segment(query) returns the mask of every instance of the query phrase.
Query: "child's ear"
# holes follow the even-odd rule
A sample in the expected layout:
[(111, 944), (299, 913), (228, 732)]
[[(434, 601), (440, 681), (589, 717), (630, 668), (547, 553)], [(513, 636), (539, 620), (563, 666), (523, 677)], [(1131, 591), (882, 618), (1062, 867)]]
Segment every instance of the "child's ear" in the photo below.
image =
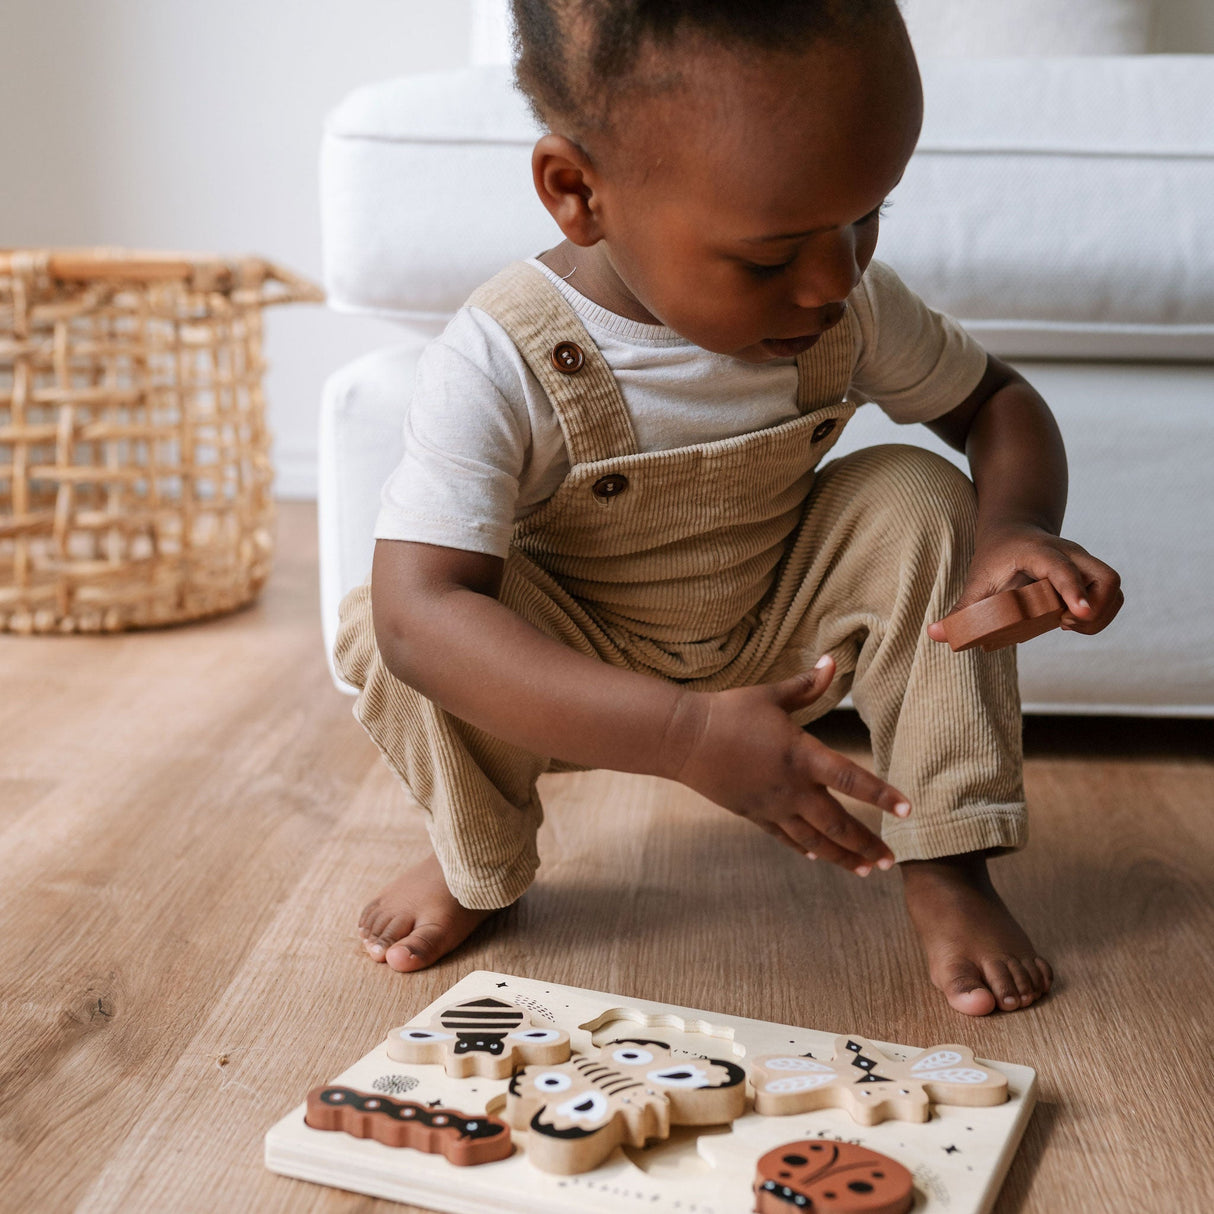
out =
[(533, 181), (541, 201), (552, 216), (567, 239), (579, 246), (588, 247), (597, 243), (604, 235), (599, 224), (598, 207), (594, 186), (597, 176), (593, 163), (580, 147), (565, 136), (546, 133), (535, 145), (532, 156)]

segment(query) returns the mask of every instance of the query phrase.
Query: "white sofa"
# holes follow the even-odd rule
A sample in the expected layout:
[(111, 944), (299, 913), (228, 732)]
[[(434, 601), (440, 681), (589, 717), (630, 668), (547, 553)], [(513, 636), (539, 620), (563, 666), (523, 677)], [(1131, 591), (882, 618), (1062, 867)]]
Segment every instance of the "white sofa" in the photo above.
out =
[[(1127, 603), (1116, 623), (1098, 638), (1053, 633), (1021, 647), (1021, 683), (1026, 712), (1214, 716), (1214, 389), (1214, 56), (1089, 56), (1039, 59), (925, 59), (926, 123), (921, 144), (884, 220), (879, 254), (932, 304), (960, 318), (989, 348), (1021, 369), (1053, 405), (1067, 441), (1073, 477), (1065, 532), (1122, 571)], [(402, 341), (339, 370), (326, 384), (321, 420), (321, 574), (325, 644), (331, 654), (338, 599), (369, 572), (380, 486), (397, 461), (417, 353), (475, 287), (506, 262), (548, 248), (560, 235), (532, 193), (528, 164), (536, 129), (504, 66), (391, 80), (355, 91), (329, 116), (322, 143), (322, 194), (325, 276), (333, 308), (399, 320)], [(890, 439), (943, 448), (920, 426), (899, 431), (872, 406), (859, 411), (838, 450)]]

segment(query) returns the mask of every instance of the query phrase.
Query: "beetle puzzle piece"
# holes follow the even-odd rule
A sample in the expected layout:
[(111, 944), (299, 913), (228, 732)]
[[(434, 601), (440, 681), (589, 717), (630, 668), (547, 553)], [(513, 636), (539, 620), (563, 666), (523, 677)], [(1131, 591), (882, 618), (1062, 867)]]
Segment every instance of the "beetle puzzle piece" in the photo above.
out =
[(837, 1214), (906, 1214), (914, 1202), (913, 1175), (900, 1163), (871, 1149), (852, 1144), (814, 1139), (784, 1143), (759, 1158), (753, 1189), (755, 1196), (755, 1214), (789, 1214), (789, 1210)]
[(668, 1138), (671, 1125), (715, 1125), (734, 1121), (745, 1109), (745, 1070), (731, 1061), (706, 1058), (675, 1058), (668, 1044), (659, 1041), (626, 1039), (605, 1044), (596, 1054), (577, 1055), (561, 1066), (529, 1066), (511, 1079), (504, 1118), (516, 1130), (528, 1129), (526, 1149), (529, 1160), (543, 1171), (571, 1175), (597, 1168), (621, 1142), (640, 1148), (649, 1140)]
[(1026, 641), (1058, 627), (1066, 610), (1064, 602), (1048, 580), (1038, 580), (1027, 585), (998, 593), (951, 614), (940, 622), (950, 648), (956, 652), (980, 646), (987, 653)]
[(889, 1059), (866, 1038), (844, 1035), (836, 1038), (833, 1059), (829, 1064), (806, 1056), (766, 1055), (755, 1060), (751, 1071), (756, 1111), (765, 1115), (797, 1114), (828, 1107), (844, 1108), (859, 1123), (872, 1126), (892, 1117), (913, 1122), (927, 1122), (930, 1103), (985, 1107), (1005, 1102), (1008, 1096), (1007, 1078), (1000, 1072), (978, 1064), (967, 1046), (936, 1045), (903, 1062)]
[(393, 1030), (387, 1041), (388, 1057), (401, 1062), (442, 1064), (447, 1075), (460, 1078), (475, 1075), (499, 1079), (509, 1077), (520, 1065), (562, 1063), (570, 1057), (570, 1034), (526, 1013), (521, 1007), (487, 995), (448, 1006), (431, 1019), (429, 1027), (404, 1027)]
[(378, 1095), (340, 1086), (317, 1087), (308, 1093), (305, 1122), (314, 1129), (344, 1132), (359, 1138), (370, 1138), (391, 1147), (407, 1147), (427, 1153), (440, 1154), (455, 1166), (471, 1166), (507, 1158), (513, 1150), (509, 1127), (500, 1119), (487, 1115), (470, 1115), (442, 1107), (429, 1107), (412, 1102), (399, 1102)]

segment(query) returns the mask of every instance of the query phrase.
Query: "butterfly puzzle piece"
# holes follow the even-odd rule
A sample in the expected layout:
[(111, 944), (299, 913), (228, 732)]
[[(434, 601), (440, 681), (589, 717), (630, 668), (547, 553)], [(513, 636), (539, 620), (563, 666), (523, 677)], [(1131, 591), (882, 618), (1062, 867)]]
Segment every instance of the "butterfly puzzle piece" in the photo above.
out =
[(671, 1125), (713, 1125), (731, 1122), (743, 1113), (745, 1105), (745, 1070), (731, 1061), (697, 1057), (677, 1059), (666, 1042), (626, 1038), (608, 1043), (592, 1054), (576, 1055), (559, 1066), (529, 1066), (511, 1079), (503, 1119), (516, 1130), (527, 1130), (526, 1151), (531, 1162), (542, 1171), (566, 1175), (589, 1171), (603, 1162), (620, 1143), (642, 1148), (649, 1140), (668, 1138)]
[(406, 1026), (392, 1030), (387, 1042), (388, 1057), (400, 1062), (444, 1065), (446, 1075), (459, 1078), (477, 1075), (490, 1078), (508, 1078), (518, 1067), (534, 1063), (548, 1064), (565, 1062), (570, 1056), (569, 1034), (529, 1014), (515, 1004), (490, 996), (473, 998), (440, 1010), (426, 1027)]
[(455, 1166), (471, 1166), (507, 1158), (513, 1151), (509, 1127), (498, 1118), (482, 1114), (467, 1114), (439, 1106), (431, 1107), (412, 1102), (398, 1102), (383, 1096), (338, 1086), (317, 1087), (308, 1093), (305, 1121), (312, 1128), (329, 1131), (343, 1131), (355, 1137), (373, 1139), (391, 1147), (407, 1147), (427, 1153), (440, 1154)]
[(755, 1214), (788, 1214), (792, 1211), (839, 1214), (907, 1214), (914, 1201), (913, 1176), (901, 1163), (863, 1146), (822, 1140), (803, 1140), (782, 1144), (759, 1158), (754, 1184)]
[(890, 1059), (865, 1038), (846, 1035), (836, 1037), (833, 1060), (827, 1064), (807, 1056), (765, 1055), (754, 1060), (751, 1069), (756, 1111), (764, 1115), (797, 1114), (827, 1107), (844, 1108), (859, 1123), (872, 1126), (890, 1117), (918, 1123), (928, 1121), (930, 1103), (985, 1107), (1005, 1102), (1008, 1096), (1007, 1077), (992, 1067), (978, 1064), (969, 1048), (951, 1044), (934, 1046), (903, 1062)]

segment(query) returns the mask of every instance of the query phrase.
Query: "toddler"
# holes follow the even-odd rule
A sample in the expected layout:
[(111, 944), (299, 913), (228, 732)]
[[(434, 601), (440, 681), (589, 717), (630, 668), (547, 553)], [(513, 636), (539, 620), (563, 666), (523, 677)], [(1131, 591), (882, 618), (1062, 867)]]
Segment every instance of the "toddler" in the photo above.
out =
[[(960, 1013), (1023, 1009), (1049, 990), (1052, 973), (989, 882), (986, 859), (1024, 845), (1025, 817), (1014, 651), (951, 653), (937, 623), (947, 612), (1033, 578), (1049, 578), (1067, 604), (1063, 627), (1090, 634), (1106, 627), (1122, 603), (1115, 571), (1059, 535), (1066, 494), (1066, 459), (1051, 411), (1019, 375), (913, 294), (874, 256), (883, 202), (901, 178), (919, 134), (923, 101), (915, 60), (895, 0), (514, 0), (517, 79), (546, 131), (532, 152), (534, 188), (566, 238), (560, 245), (508, 267), (476, 291), (421, 359), (402, 460), (384, 490), (371, 579), (344, 599), (335, 660), (360, 693), (354, 712), (424, 812), (433, 849), (366, 906), (358, 928), (370, 956), (402, 972), (427, 967), (527, 888), (538, 868), (536, 779), (543, 771), (608, 768), (676, 779), (802, 853), (864, 876), (897, 865), (934, 982)], [(973, 481), (921, 448), (889, 444), (821, 463), (857, 406), (872, 401), (900, 423), (922, 423), (968, 457)], [(805, 726), (850, 692), (871, 733), (876, 776), (819, 743)], [(831, 789), (884, 810), (880, 838), (845, 811)], [(493, 224), (493, 182), (468, 180)]]

